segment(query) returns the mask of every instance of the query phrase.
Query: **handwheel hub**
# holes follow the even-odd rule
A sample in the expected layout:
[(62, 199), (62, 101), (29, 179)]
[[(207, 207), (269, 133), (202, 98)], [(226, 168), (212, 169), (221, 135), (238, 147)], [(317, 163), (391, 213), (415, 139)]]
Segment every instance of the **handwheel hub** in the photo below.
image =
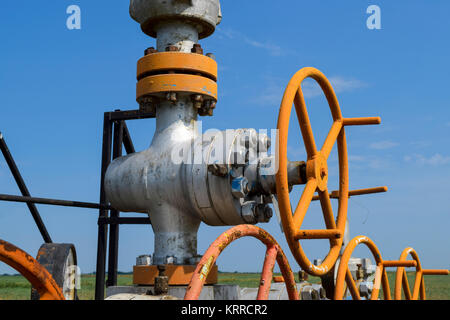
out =
[(318, 182), (317, 183), (318, 188), (321, 192), (327, 190), (328, 176), (328, 169), (326, 157), (319, 151), (318, 154), (312, 159), (307, 161), (307, 180), (314, 179)]

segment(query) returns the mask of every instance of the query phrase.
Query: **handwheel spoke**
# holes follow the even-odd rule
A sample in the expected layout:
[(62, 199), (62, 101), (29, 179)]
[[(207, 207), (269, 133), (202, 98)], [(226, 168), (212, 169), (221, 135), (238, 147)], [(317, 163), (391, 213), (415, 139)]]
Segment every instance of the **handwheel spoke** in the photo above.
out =
[[(406, 301), (407, 300), (411, 300), (412, 298), (409, 284), (407, 276), (406, 270), (403, 269), (402, 283), (405, 296)], [(402, 297), (398, 298), (401, 299), (401, 298)]]
[(312, 159), (317, 153), (317, 149), (309, 118), (304, 98), (303, 93), (300, 87), (295, 96), (294, 102), (299, 123), (308, 157), (308, 159)]
[(421, 283), (423, 279), (423, 275), (421, 270), (420, 270), (416, 272), (416, 276), (414, 285), (413, 289), (412, 300), (417, 300), (419, 297)]
[(354, 300), (360, 300), (361, 298), (358, 290), (351, 273), (349, 269), (347, 267), (346, 274), (346, 282), (352, 296)]
[(308, 208), (316, 191), (317, 187), (317, 183), (316, 179), (310, 179), (307, 183), (305, 187), (302, 195), (294, 214), (293, 221), (294, 219), (294, 226), (295, 230), (299, 230), (301, 226)]
[(319, 191), (319, 197), (322, 209), (325, 222), (327, 229), (336, 229), (336, 224), (335, 220), (331, 203), (330, 196), (327, 189), (324, 191)]
[(333, 124), (321, 150), (322, 153), (326, 159), (328, 159), (332, 150), (333, 147), (340, 133), (343, 126), (343, 124), (342, 120), (336, 120)]

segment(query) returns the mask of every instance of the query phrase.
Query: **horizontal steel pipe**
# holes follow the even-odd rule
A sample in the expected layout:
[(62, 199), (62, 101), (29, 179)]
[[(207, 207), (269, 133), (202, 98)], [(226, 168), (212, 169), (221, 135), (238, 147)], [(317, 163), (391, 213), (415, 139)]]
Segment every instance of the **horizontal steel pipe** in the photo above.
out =
[(57, 206), (74, 207), (92, 209), (104, 209), (108, 210), (112, 209), (110, 206), (93, 203), (80, 202), (74, 201), (61, 200), (42, 198), (31, 197), (19, 196), (0, 194), (0, 201), (16, 202), (38, 204), (50, 205)]

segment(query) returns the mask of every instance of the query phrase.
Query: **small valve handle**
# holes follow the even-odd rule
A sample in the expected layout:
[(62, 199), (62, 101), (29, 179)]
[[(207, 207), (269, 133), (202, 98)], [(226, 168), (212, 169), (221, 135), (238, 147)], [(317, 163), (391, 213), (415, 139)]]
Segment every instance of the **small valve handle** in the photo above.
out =
[[(384, 187), (380, 187), (370, 188), (364, 189), (352, 190), (348, 192), (348, 197), (363, 195), (380, 193), (384, 193), (388, 191), (388, 187), (386, 186), (382, 186)], [(330, 194), (330, 198), (337, 199), (339, 199), (339, 191), (332, 191)], [(316, 201), (320, 200), (319, 196), (314, 196), (312, 201)]]

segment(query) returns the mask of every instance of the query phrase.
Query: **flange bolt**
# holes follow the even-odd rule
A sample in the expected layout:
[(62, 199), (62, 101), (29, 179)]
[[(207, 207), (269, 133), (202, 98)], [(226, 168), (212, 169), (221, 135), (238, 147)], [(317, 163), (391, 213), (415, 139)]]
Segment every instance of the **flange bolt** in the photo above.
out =
[(159, 52), (153, 47), (149, 47), (151, 48), (147, 48), (144, 53), (146, 55), (147, 55)]
[(191, 51), (193, 53), (199, 54), (203, 54), (203, 50), (200, 44), (194, 44), (194, 45)]
[(166, 269), (166, 265), (158, 265), (157, 269), (158, 267), (159, 274), (155, 279), (155, 295), (164, 295), (168, 294), (169, 288), (169, 280), (165, 273)]

